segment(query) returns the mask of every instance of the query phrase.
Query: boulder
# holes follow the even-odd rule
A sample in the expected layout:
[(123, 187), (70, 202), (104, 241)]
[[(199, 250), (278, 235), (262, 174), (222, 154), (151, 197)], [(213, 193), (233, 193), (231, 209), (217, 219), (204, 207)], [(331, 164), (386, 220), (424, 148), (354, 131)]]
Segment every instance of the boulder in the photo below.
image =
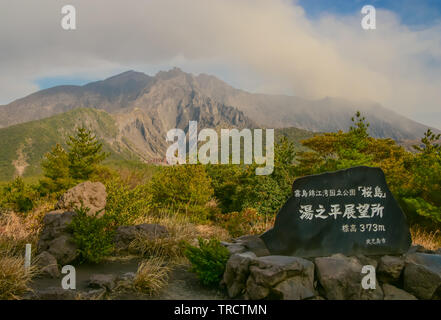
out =
[(334, 300), (383, 300), (383, 292), (377, 280), (375, 290), (367, 290), (362, 288), (361, 283), (364, 276), (361, 272), (363, 266), (357, 258), (353, 257), (347, 257), (341, 254), (336, 254), (329, 257), (315, 258), (315, 264), (317, 272), (318, 281), (322, 286), (327, 299)]
[(167, 228), (158, 224), (139, 224), (141, 225), (129, 226), (121, 226), (117, 228), (116, 233), (114, 238), (115, 246), (116, 250), (128, 250), (130, 243), (138, 236), (152, 240), (156, 238), (166, 237), (169, 234)]
[(65, 265), (70, 263), (78, 257), (77, 247), (73, 240), (72, 236), (69, 232), (68, 227), (76, 213), (69, 211), (64, 212), (60, 211), (53, 211), (46, 214), (43, 219), (43, 226), (37, 246), (37, 251), (41, 253), (46, 252), (53, 256), (60, 265)]
[(239, 245), (243, 246), (246, 250), (244, 251), (250, 251), (256, 254), (257, 257), (268, 256), (270, 255), (270, 253), (264, 242), (259, 236), (253, 235), (246, 235), (248, 236), (243, 236), (235, 240), (235, 242)]
[(251, 252), (244, 252), (246, 253), (235, 254), (231, 255), (227, 262), (226, 267), (223, 278), (223, 282), (227, 289), (228, 294), (230, 298), (234, 298), (244, 293), (246, 286), (247, 281), (249, 274), (249, 266), (251, 262), (257, 256)]
[(39, 274), (44, 277), (58, 278), (60, 275), (56, 258), (48, 252), (44, 251), (38, 255), (35, 259), (36, 259), (36, 264), (39, 268)]
[(38, 251), (42, 252), (48, 249), (49, 243), (55, 239), (63, 235), (67, 235), (68, 231), (67, 229), (73, 218), (75, 214), (74, 212), (70, 211), (65, 212), (61, 211), (53, 211), (46, 214), (43, 219), (42, 223), (43, 227), (40, 236), (38, 244)]
[(117, 276), (113, 274), (95, 274), (91, 275), (88, 283), (88, 287), (95, 289), (105, 289), (108, 291), (110, 291), (115, 287), (117, 279)]
[(73, 238), (69, 235), (62, 235), (48, 243), (47, 252), (54, 256), (60, 265), (66, 265), (72, 262), (77, 258), (79, 254), (77, 245), (74, 243)]
[(275, 297), (281, 299), (294, 299), (298, 300), (313, 297), (314, 295), (314, 264), (310, 261), (298, 257), (280, 256), (266, 256), (253, 259), (250, 268), (250, 275), (247, 282), (247, 296), (253, 299), (261, 299), (265, 298), (270, 294)]
[(230, 255), (233, 255), (237, 253), (242, 253), (247, 251), (247, 249), (243, 246), (239, 244), (235, 244), (236, 243), (226, 246), (227, 250), (229, 251)]
[(383, 284), (384, 300), (416, 300), (418, 299), (414, 296), (405, 291), (394, 286), (386, 283), (387, 284)]
[(309, 284), (309, 282), (305, 284), (302, 277), (294, 277), (285, 280), (276, 285), (272, 290), (273, 296), (275, 296), (279, 299), (284, 300), (301, 300), (305, 299), (314, 298), (315, 294), (314, 290)]
[(389, 283), (398, 281), (401, 275), (403, 268), (404, 270), (405, 261), (404, 257), (400, 256), (385, 256), (381, 257), (378, 269), (378, 279), (382, 282)]
[(87, 181), (76, 186), (70, 189), (65, 193), (61, 196), (56, 206), (57, 209), (68, 210), (72, 210), (82, 205), (90, 209), (88, 213), (89, 215), (93, 215), (100, 211), (99, 216), (104, 215), (104, 209), (106, 205), (106, 201), (107, 195), (105, 186), (100, 182), (93, 182)]
[(406, 256), (404, 272), (404, 290), (414, 295), (420, 299), (439, 299), (441, 291), (441, 255), (418, 253), (411, 253)]

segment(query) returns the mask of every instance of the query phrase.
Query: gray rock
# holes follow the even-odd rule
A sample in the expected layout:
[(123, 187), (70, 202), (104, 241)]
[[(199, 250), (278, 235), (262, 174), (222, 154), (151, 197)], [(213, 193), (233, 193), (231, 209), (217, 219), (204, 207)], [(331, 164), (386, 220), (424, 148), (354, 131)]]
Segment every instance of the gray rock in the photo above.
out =
[(378, 279), (382, 282), (391, 283), (389, 282), (394, 282), (398, 281), (404, 268), (405, 262), (404, 257), (398, 256), (384, 256), (380, 258), (380, 263), (378, 269)]
[(89, 288), (98, 289), (105, 289), (108, 291), (112, 291), (114, 287), (115, 288), (116, 284), (117, 276), (113, 274), (92, 274), (89, 279), (88, 286)]
[(65, 212), (59, 211), (53, 211), (46, 214), (43, 219), (42, 223), (43, 227), (40, 236), (38, 244), (38, 252), (41, 252), (47, 250), (50, 242), (59, 237), (63, 235), (69, 235), (68, 227), (76, 213), (69, 211)]
[(231, 256), (227, 262), (226, 267), (223, 278), (223, 281), (227, 289), (228, 294), (230, 298), (234, 298), (244, 293), (246, 287), (246, 283), (249, 275), (249, 266), (252, 260), (256, 258), (255, 254), (251, 252), (244, 252), (246, 253), (235, 254)]
[(242, 253), (247, 251), (247, 249), (243, 246), (239, 244), (231, 244), (226, 247), (231, 255), (238, 253)]
[(106, 289), (102, 288), (100, 289), (96, 289), (87, 291), (83, 291), (78, 294), (78, 299), (81, 300), (102, 300), (105, 296), (106, 293)]
[(37, 256), (36, 255), (35, 262), (39, 269), (39, 275), (45, 277), (58, 278), (60, 275), (56, 258), (48, 252), (44, 251)]
[[(274, 298), (285, 299), (302, 299), (314, 296), (314, 264), (307, 260), (298, 257), (280, 256), (267, 256), (254, 259), (251, 263), (250, 270), (250, 276), (247, 282), (247, 295), (253, 299), (262, 299), (267, 297), (270, 293)], [(266, 288), (266, 290), (261, 289)]]
[(271, 254), (270, 253), (262, 239), (261, 239), (257, 236), (247, 236), (247, 238), (242, 238), (240, 242), (238, 242), (248, 250), (246, 251), (250, 251), (256, 254), (257, 257), (269, 256)]
[(404, 275), (404, 290), (414, 295), (420, 299), (432, 299), (437, 298), (441, 290), (441, 255), (418, 253), (413, 253), (406, 256)]
[(294, 277), (285, 280), (276, 285), (272, 290), (273, 295), (277, 296), (278, 299), (285, 300), (300, 300), (312, 298), (316, 295), (315, 294), (313, 288), (312, 289), (308, 280), (305, 284), (304, 278), (300, 277)]
[(255, 280), (251, 274), (246, 283), (246, 296), (245, 294), (246, 299), (253, 300), (261, 300), (265, 298), (269, 295), (271, 289), (267, 287), (262, 285), (257, 284)]
[(113, 274), (94, 274), (92, 275), (91, 275), (88, 283), (88, 287), (96, 289), (105, 289), (108, 291), (112, 291), (116, 284), (117, 276)]
[(76, 291), (68, 289), (64, 289), (60, 287), (50, 287), (43, 289), (39, 290), (35, 290), (31, 296), (27, 297), (27, 299), (40, 300), (76, 300), (77, 296), (77, 295)]
[(315, 258), (315, 264), (317, 272), (318, 280), (324, 290), (327, 299), (334, 300), (379, 300), (383, 299), (383, 292), (377, 280), (375, 290), (366, 290), (362, 288), (361, 283), (364, 275), (361, 272), (363, 266), (356, 257), (347, 257), (341, 254), (336, 254), (329, 257)]
[(152, 240), (152, 239), (164, 237), (168, 236), (168, 232), (167, 228), (158, 224), (139, 224), (141, 225), (129, 226), (121, 226), (117, 228), (116, 233), (114, 238), (115, 244), (115, 248), (118, 250), (128, 250), (130, 243), (138, 236)]
[(383, 284), (384, 300), (417, 300), (417, 298), (409, 293), (403, 290), (391, 285), (386, 283), (387, 284)]
[(93, 182), (87, 181), (70, 189), (65, 193), (61, 196), (56, 206), (57, 209), (68, 210), (72, 210), (76, 208), (81, 206), (89, 208), (88, 215), (93, 215), (100, 211), (99, 216), (103, 216), (106, 203), (107, 195), (105, 186), (100, 182)]
[(52, 256), (54, 256), (57, 261), (60, 265), (66, 265), (74, 261), (79, 255), (77, 246), (73, 240), (72, 236), (65, 234), (55, 239), (48, 243), (47, 250)]

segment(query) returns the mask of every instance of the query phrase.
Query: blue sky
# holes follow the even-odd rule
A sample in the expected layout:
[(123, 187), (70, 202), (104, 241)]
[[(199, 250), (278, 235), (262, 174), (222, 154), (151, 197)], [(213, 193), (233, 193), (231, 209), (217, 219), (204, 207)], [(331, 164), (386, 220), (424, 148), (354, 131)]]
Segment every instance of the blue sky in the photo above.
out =
[(368, 1), (364, 0), (299, 0), (298, 2), (305, 10), (308, 16), (314, 18), (324, 13), (329, 13), (349, 15), (360, 12), (360, 9), (365, 5), (372, 5), (378, 9), (386, 9), (395, 12), (400, 18), (402, 23), (409, 26), (420, 27), (432, 24), (441, 20), (441, 0), (372, 0)]

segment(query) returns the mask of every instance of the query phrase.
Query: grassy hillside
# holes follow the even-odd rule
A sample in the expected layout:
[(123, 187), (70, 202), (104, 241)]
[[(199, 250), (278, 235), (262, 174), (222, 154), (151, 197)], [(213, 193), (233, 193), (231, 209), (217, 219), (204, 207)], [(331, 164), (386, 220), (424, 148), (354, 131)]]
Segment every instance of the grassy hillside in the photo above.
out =
[(76, 109), (71, 111), (45, 119), (29, 122), (0, 129), (0, 181), (8, 180), (18, 173), (18, 170), (23, 169), (23, 177), (32, 177), (41, 174), (40, 162), (46, 152), (50, 151), (53, 146), (57, 143), (61, 144), (65, 147), (64, 143), (69, 135), (72, 135), (77, 127), (83, 126), (93, 131), (101, 142), (104, 144), (104, 150), (112, 153), (109, 160), (128, 159), (134, 159), (136, 157), (119, 144), (117, 140), (118, 130), (112, 116), (103, 111), (92, 109)]
[[(69, 135), (73, 135), (76, 128), (83, 126), (93, 131), (102, 143), (106, 152), (110, 152), (111, 156), (105, 161), (112, 166), (134, 167), (141, 163), (138, 156), (126, 148), (124, 141), (125, 137), (118, 137), (119, 131), (113, 116), (101, 110), (86, 108), (81, 108), (48, 118), (16, 125), (0, 129), (0, 181), (8, 181), (18, 174), (29, 180), (41, 175), (40, 163), (45, 153), (49, 152), (55, 144), (59, 143), (66, 147), (64, 143)], [(299, 141), (314, 136), (312, 132), (295, 128), (275, 129), (275, 141), (278, 141), (281, 136), (285, 136), (294, 143), (296, 151), (304, 150)]]

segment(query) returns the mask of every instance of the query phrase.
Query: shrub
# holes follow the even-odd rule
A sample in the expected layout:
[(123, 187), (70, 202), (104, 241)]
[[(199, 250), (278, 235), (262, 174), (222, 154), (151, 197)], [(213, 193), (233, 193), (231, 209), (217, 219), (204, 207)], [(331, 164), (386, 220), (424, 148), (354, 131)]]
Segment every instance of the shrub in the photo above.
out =
[(253, 226), (257, 219), (257, 214), (256, 210), (252, 209), (246, 209), (239, 212), (233, 212), (225, 214), (218, 214), (217, 219), (221, 226), (227, 230), (232, 237), (236, 237), (250, 233)]
[(4, 186), (2, 191), (0, 195), (0, 206), (4, 208), (9, 209), (16, 211), (23, 212), (27, 212), (33, 209), (34, 205), (34, 201), (36, 198), (36, 193), (34, 189), (30, 186), (25, 184), (21, 177), (18, 177), (12, 181)]
[(220, 244), (219, 240), (215, 239), (205, 240), (198, 238), (199, 247), (194, 246), (187, 244), (185, 251), (185, 255), (192, 265), (191, 270), (196, 273), (202, 284), (209, 286), (217, 286), (222, 278), (229, 255), (228, 250)]
[(213, 195), (213, 190), (211, 186), (211, 181), (202, 165), (178, 165), (174, 166), (162, 167), (160, 171), (153, 176), (151, 183), (152, 202), (155, 207), (160, 208), (172, 208), (176, 211), (185, 213), (192, 217), (193, 221), (205, 221), (208, 217), (209, 213), (205, 206)]
[(106, 182), (107, 201), (106, 204), (106, 216), (111, 220), (113, 225), (115, 226), (132, 224), (134, 220), (148, 213), (151, 208), (151, 196), (146, 185), (142, 185), (131, 188), (118, 178), (114, 178)]
[(98, 263), (113, 250), (113, 242), (114, 230), (111, 226), (111, 220), (105, 215), (98, 217), (99, 212), (92, 216), (88, 216), (89, 208), (80, 207), (75, 210), (76, 214), (72, 220), (69, 228), (73, 235), (74, 240), (79, 249), (79, 262), (87, 262)]
[(164, 259), (158, 257), (154, 257), (143, 261), (138, 268), (137, 272), (134, 279), (133, 284), (135, 290), (152, 295), (158, 292), (167, 285), (168, 281), (168, 277), (170, 270), (165, 264)]

